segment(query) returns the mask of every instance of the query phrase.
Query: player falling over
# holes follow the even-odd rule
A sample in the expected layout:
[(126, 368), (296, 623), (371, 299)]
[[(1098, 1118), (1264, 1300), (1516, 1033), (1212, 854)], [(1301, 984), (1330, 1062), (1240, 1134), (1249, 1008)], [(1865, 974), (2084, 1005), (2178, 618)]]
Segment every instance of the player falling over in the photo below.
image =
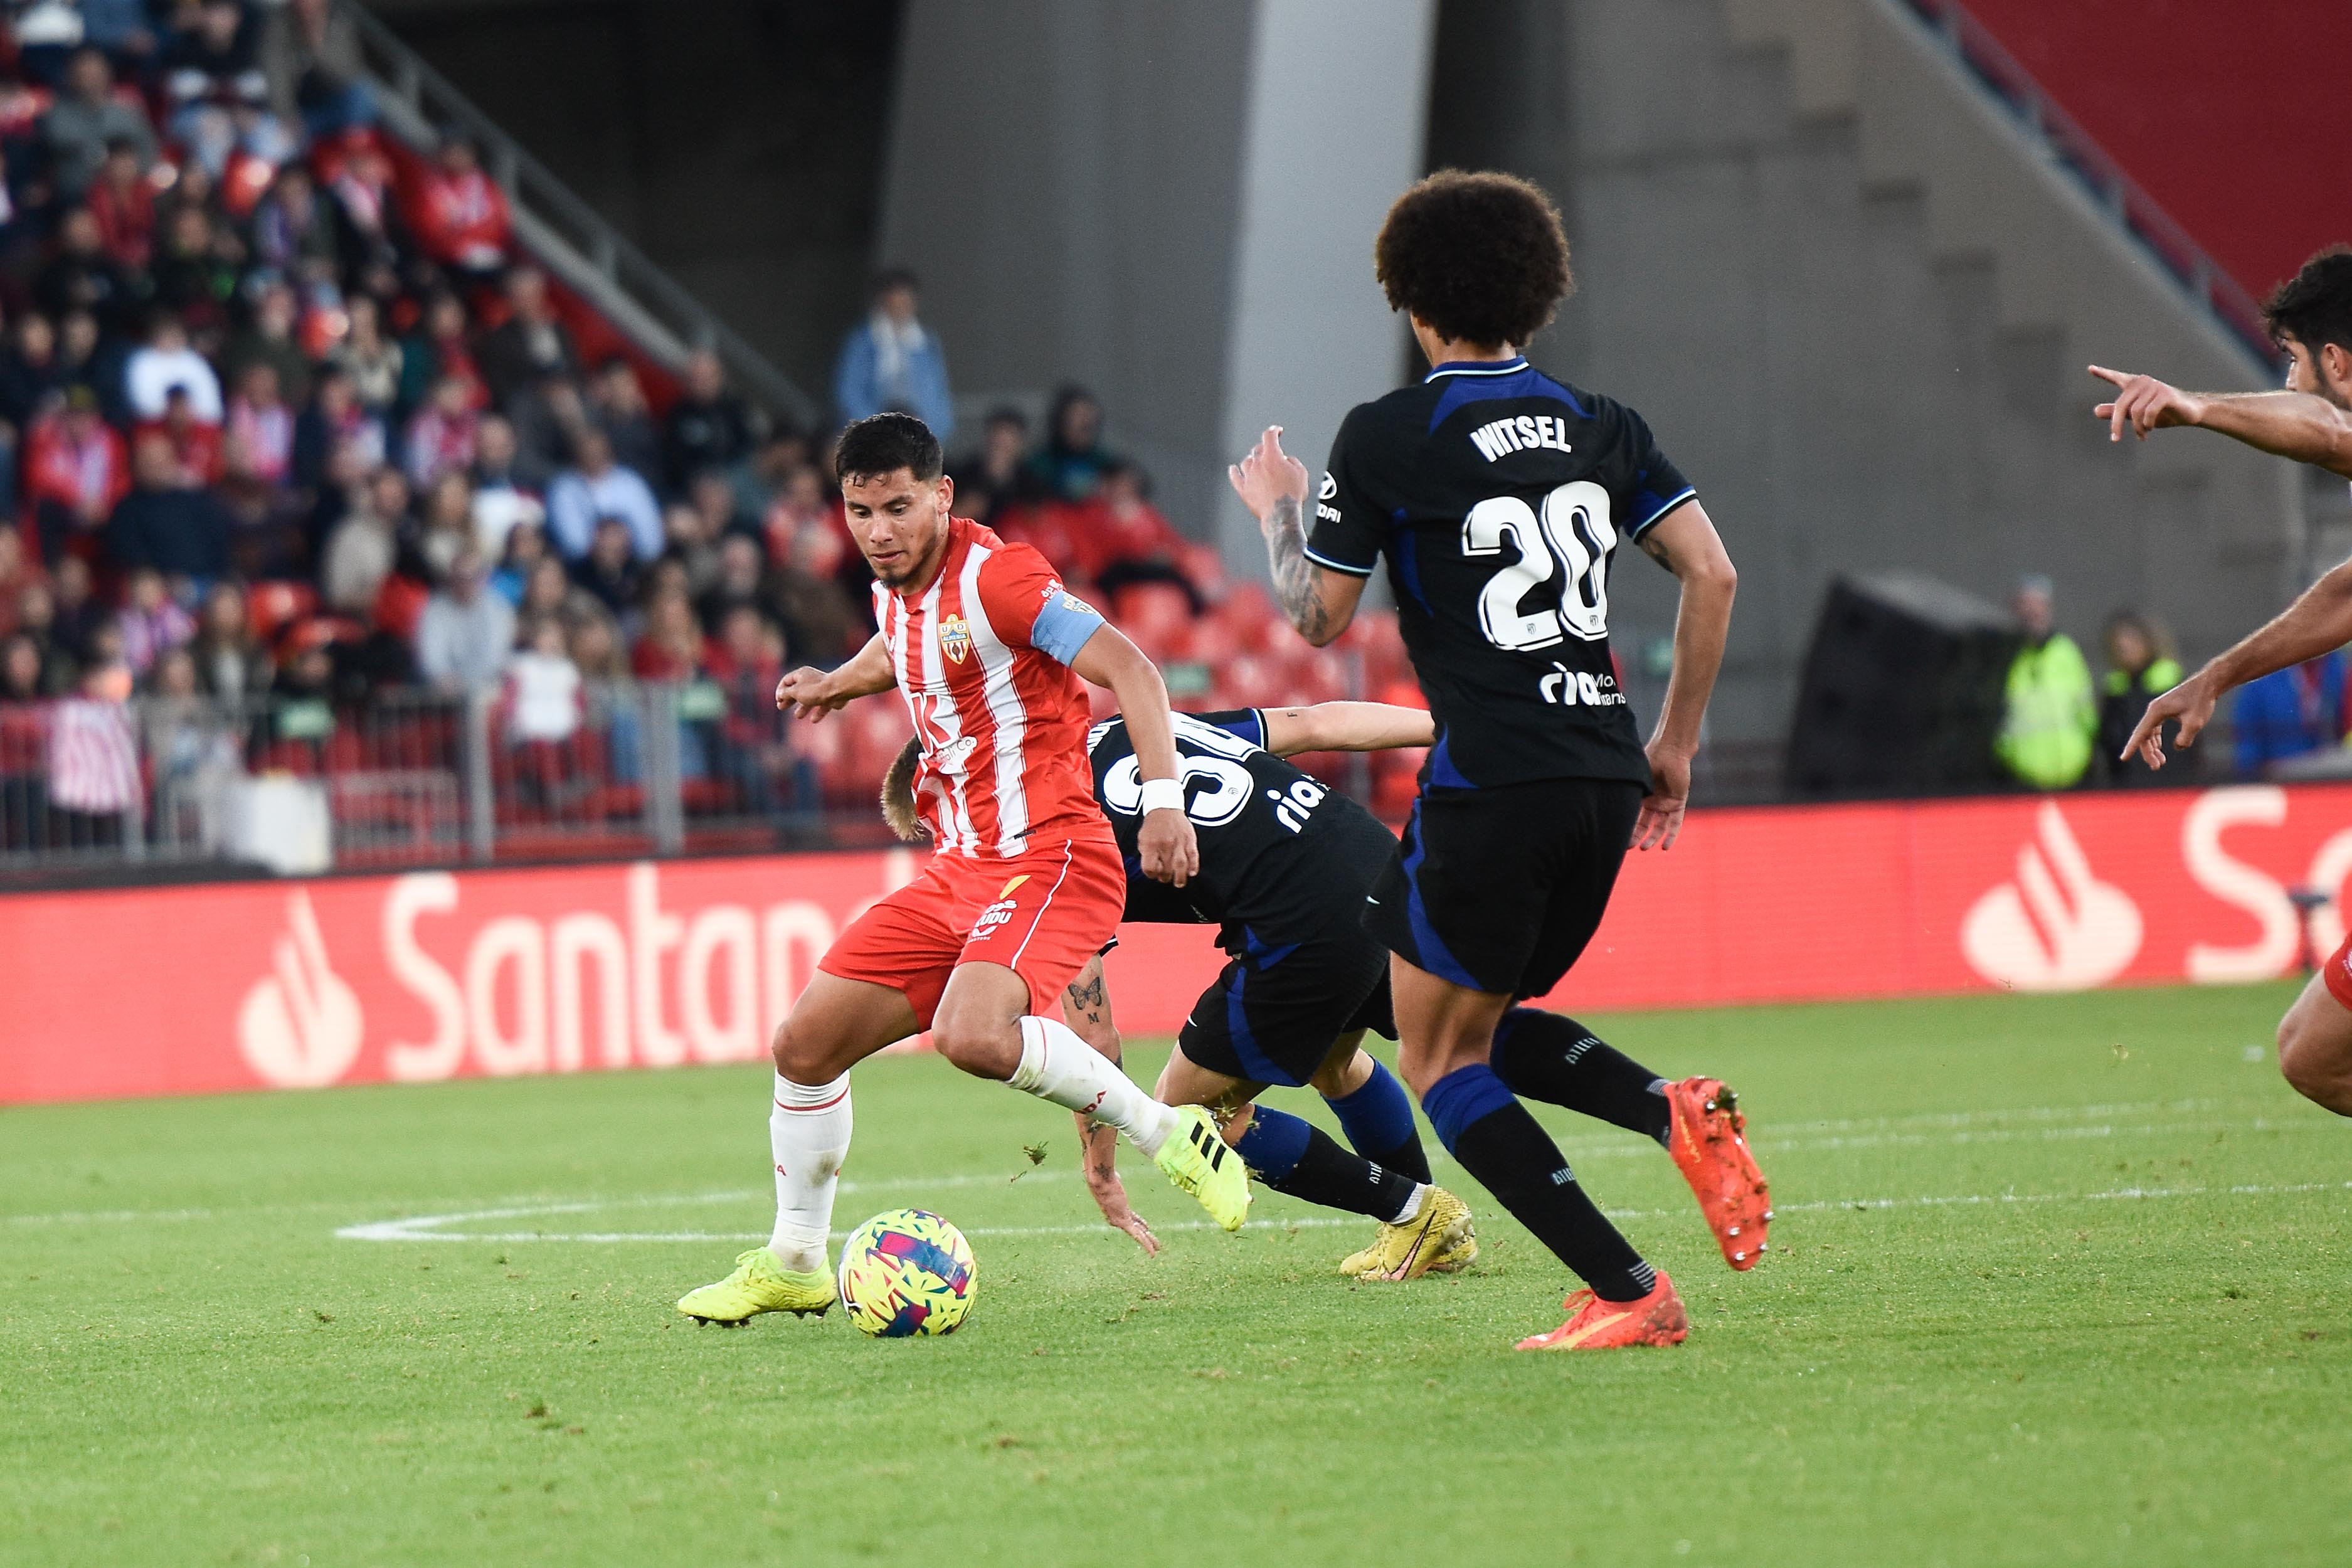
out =
[(852, 1136), (849, 1068), (884, 1047), (929, 1027), (940, 1053), (968, 1073), (1001, 1080), (1123, 1132), (1227, 1230), (1239, 1228), (1250, 1204), (1246, 1174), (1203, 1110), (1154, 1102), (1060, 1021), (1042, 1015), (1113, 937), (1126, 893), (1120, 847), (1094, 803), (1084, 744), (1090, 714), (1081, 679), (1112, 689), (1136, 734), (1142, 825), (1135, 849), (1145, 874), (1181, 886), (1199, 868), (1198, 844), (1184, 809), (1164, 685), (1150, 660), (1061, 583), (1041, 555), (952, 513), (938, 441), (916, 417), (887, 412), (850, 425), (835, 452), (849, 527), (874, 572), (877, 634), (856, 658), (832, 672), (796, 668), (778, 683), (777, 706), (815, 721), (858, 697), (899, 688), (923, 747), (917, 791), (937, 850), (924, 873), (877, 903), (837, 938), (775, 1036), (771, 1136), (778, 1207), (771, 1243), (741, 1253), (731, 1276), (682, 1297), (677, 1310), (703, 1321), (735, 1323), (764, 1311), (824, 1312), (837, 1297), (826, 1254), (838, 1175)]
[[(1150, 879), (1140, 870), (1139, 763), (1124, 718), (1096, 725), (1087, 737), (1095, 794), (1126, 858), (1126, 921), (1215, 925), (1230, 961), (1194, 1005), (1154, 1093), (1165, 1104), (1208, 1106), (1254, 1173), (1275, 1190), (1381, 1222), (1373, 1244), (1343, 1261), (1341, 1272), (1369, 1279), (1407, 1279), (1463, 1268), (1477, 1255), (1471, 1213), (1458, 1198), (1433, 1184), (1404, 1089), (1360, 1045), (1367, 1027), (1390, 1035), (1386, 951), (1360, 925), (1361, 900), (1395, 839), (1367, 810), (1281, 760), (1293, 752), (1429, 745), (1432, 726), (1425, 711), (1370, 702), (1172, 716), (1178, 763), (1200, 849), (1200, 870), (1180, 889)], [(1160, 1245), (1129, 1205), (1114, 1164), (1115, 1137), (1083, 1132), (1087, 1182), (1107, 1219), (1152, 1252)], [(1063, 1001), (1075, 1031), (1114, 1063), (1121, 1052), (1099, 958), (1080, 972)], [(1354, 1153), (1302, 1119), (1249, 1104), (1267, 1085), (1314, 1087), (1337, 1116)], [(908, 748), (885, 780), (882, 807), (900, 837), (919, 837)]]
[[(1352, 409), (1338, 432), (1307, 533), (1307, 475), (1270, 430), (1230, 476), (1265, 532), (1276, 594), (1295, 627), (1318, 646), (1335, 639), (1353, 617), (1365, 581), (1384, 555), (1407, 646), (1438, 730), (1404, 837), (1367, 896), (1366, 926), (1388, 946), (1402, 1068), (1448, 1151), (1583, 1281), (1560, 1328), (1520, 1341), (1520, 1349), (1593, 1349), (1683, 1341), (1688, 1316), (1674, 1287), (1602, 1215), (1518, 1095), (1567, 1104), (1661, 1100), (1672, 1148), (1703, 1165), (1701, 1205), (1732, 1267), (1749, 1268), (1765, 1249), (1769, 1200), (1730, 1092), (1713, 1079), (1686, 1080), (1656, 1096), (1647, 1069), (1553, 1036), (1532, 1047), (1510, 1022), (1517, 1000), (1550, 992), (1593, 936), (1628, 847), (1670, 848), (1682, 824), (1703, 712), (1720, 664), (1737, 579), (1710, 520), (1633, 410), (1540, 374), (1518, 353), (1573, 287), (1558, 214), (1538, 188), (1509, 175), (1444, 171), (1415, 184), (1392, 205), (1375, 245), (1376, 275), (1433, 367), (1423, 382)], [(1620, 541), (1633, 541), (1681, 580), (1673, 671), (1656, 730), (1645, 751), (1615, 677), (1608, 643), (1608, 571)]]
[[(2315, 255), (2266, 302), (2266, 324), (2290, 362), (2284, 390), (2254, 394), (2191, 394), (2155, 379), (2092, 366), (2091, 373), (2120, 389), (2095, 413), (2109, 422), (2114, 441), (2128, 427), (2143, 439), (2154, 429), (2179, 425), (2211, 429), (2258, 448), (2352, 479), (2352, 252), (2337, 247)], [(2164, 725), (2177, 721), (2177, 745), (2188, 749), (2210, 722), (2219, 699), (2247, 682), (2322, 656), (2352, 641), (2352, 560), (2329, 571), (2278, 616), (2152, 701), (2123, 751), (2158, 769), (2165, 765)], [(2352, 1116), (2352, 938), (2347, 938), (2286, 1013), (2277, 1033), (2283, 1076), (2302, 1095), (2340, 1115)]]
[[(1392, 1037), (1387, 950), (1362, 922), (1363, 897), (1395, 851), (1395, 838), (1364, 808), (1281, 759), (1307, 751), (1363, 751), (1431, 744), (1434, 727), (1427, 711), (1373, 703), (1336, 703), (1174, 717), (1175, 738), (1202, 854), (1201, 872), (1180, 891), (1143, 878), (1129, 851), (1127, 921), (1215, 924), (1231, 960), (1194, 1006), (1154, 1094), (1166, 1103), (1210, 1105), (1259, 1179), (1287, 1194), (1382, 1221), (1372, 1245), (1342, 1261), (1340, 1271), (1368, 1280), (1398, 1280), (1465, 1268), (1477, 1254), (1467, 1206), (1431, 1182), (1404, 1090), (1360, 1045), (1367, 1027)], [(1706, 1206), (1711, 1163), (1669, 1142), (1672, 1093), (1705, 1096), (1709, 1079), (1674, 1085), (1633, 1065), (1571, 1018), (1515, 1006), (1497, 1029), (1527, 1074), (1555, 1073), (1565, 1105), (1665, 1143)], [(1132, 752), (1122, 721), (1108, 721), (1089, 733), (1097, 799), (1128, 848), (1138, 833)], [(1121, 1047), (1097, 964), (1074, 981), (1064, 1007), (1074, 1028), (1114, 1061)], [(1150, 1248), (1157, 1245), (1126, 1204), (1111, 1162), (1116, 1142), (1097, 1129), (1088, 1139), (1088, 1181), (1108, 1220)], [(1324, 1096), (1356, 1151), (1351, 1154), (1305, 1121), (1252, 1102), (1265, 1086), (1307, 1083)], [(905, 773), (911, 748), (885, 786), (884, 809), (904, 837), (916, 832)], [(1643, 1093), (1622, 1092), (1638, 1076)]]

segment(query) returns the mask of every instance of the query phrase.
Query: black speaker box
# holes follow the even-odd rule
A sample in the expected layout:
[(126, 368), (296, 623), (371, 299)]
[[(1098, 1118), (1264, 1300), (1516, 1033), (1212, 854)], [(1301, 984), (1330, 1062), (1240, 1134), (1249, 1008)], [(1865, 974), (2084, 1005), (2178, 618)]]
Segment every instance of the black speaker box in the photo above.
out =
[(1992, 753), (2002, 714), (2005, 674), (2021, 641), (2011, 618), (1997, 607), (1953, 586), (1906, 573), (1835, 580), (1821, 614), (1805, 664), (1788, 749), (1786, 787), (1790, 797), (1807, 799), (1968, 794), (1999, 786), (2003, 777)]

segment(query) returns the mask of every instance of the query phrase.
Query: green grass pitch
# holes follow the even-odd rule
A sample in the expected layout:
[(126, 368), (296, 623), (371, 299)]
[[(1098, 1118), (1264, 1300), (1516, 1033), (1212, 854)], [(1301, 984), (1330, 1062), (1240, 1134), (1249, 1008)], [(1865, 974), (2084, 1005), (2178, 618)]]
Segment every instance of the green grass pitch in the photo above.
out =
[(698, 1329), (670, 1308), (768, 1226), (764, 1073), (733, 1068), (0, 1111), (0, 1563), (1559, 1563), (2283, 1565), (2351, 1563), (2352, 1129), (2289, 1093), (2267, 1049), (2286, 987), (1711, 1011), (1589, 1020), (1660, 1071), (1717, 1070), (1741, 1088), (1780, 1212), (1765, 1266), (1744, 1277), (1725, 1269), (1668, 1160), (1641, 1140), (1544, 1108), (1586, 1185), (1684, 1289), (1695, 1327), (1680, 1350), (1532, 1357), (1509, 1344), (1557, 1322), (1563, 1271), (1442, 1158), (1477, 1211), (1486, 1257), (1468, 1276), (1374, 1288), (1331, 1272), (1365, 1230), (1266, 1193), (1244, 1235), (1222, 1236), (1130, 1154), (1129, 1187), (1170, 1246), (1156, 1261), (1093, 1222), (1068, 1119), (917, 1057), (862, 1068), (842, 1228), (885, 1206), (934, 1206), (967, 1228), (981, 1263), (976, 1309), (952, 1339), (871, 1342), (835, 1317)]

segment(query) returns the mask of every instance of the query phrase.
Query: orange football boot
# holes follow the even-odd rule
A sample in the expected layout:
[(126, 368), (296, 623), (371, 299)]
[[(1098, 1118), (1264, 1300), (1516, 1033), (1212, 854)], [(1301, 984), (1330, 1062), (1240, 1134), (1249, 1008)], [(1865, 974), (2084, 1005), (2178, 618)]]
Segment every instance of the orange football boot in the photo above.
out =
[(1718, 1079), (1694, 1077), (1666, 1086), (1671, 1115), (1669, 1152), (1692, 1190), (1727, 1263), (1736, 1270), (1749, 1270), (1767, 1249), (1768, 1223), (1773, 1218), (1768, 1185), (1744, 1139), (1745, 1116), (1737, 1108), (1737, 1095)]
[(1613, 1302), (1601, 1300), (1588, 1288), (1569, 1294), (1563, 1304), (1570, 1315), (1559, 1329), (1520, 1341), (1515, 1348), (1521, 1351), (1591, 1350), (1636, 1346), (1673, 1346), (1687, 1338), (1688, 1320), (1685, 1305), (1665, 1272), (1659, 1270), (1651, 1294), (1633, 1302)]

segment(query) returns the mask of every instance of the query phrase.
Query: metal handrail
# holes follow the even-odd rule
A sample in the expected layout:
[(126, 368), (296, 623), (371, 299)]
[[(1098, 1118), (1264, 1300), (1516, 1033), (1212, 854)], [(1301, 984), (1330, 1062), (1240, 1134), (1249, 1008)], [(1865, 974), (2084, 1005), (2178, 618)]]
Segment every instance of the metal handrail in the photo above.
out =
[(363, 63), (378, 89), (421, 127), (455, 126), (482, 147), (487, 169), (517, 207), (528, 212), (575, 249), (602, 282), (671, 329), (685, 343), (712, 348), (755, 399), (803, 426), (815, 425), (822, 415), (818, 405), (794, 382), (648, 257), (382, 22), (362, 6), (353, 5)]
[(2263, 363), (2276, 368), (2284, 364), (2257, 300), (2062, 107), (2005, 46), (1958, 0), (1902, 0), (1960, 66), (1984, 88), (2026, 133), (2040, 143), (2053, 163), (2074, 175), (2113, 221), (2188, 292), (2191, 299)]

